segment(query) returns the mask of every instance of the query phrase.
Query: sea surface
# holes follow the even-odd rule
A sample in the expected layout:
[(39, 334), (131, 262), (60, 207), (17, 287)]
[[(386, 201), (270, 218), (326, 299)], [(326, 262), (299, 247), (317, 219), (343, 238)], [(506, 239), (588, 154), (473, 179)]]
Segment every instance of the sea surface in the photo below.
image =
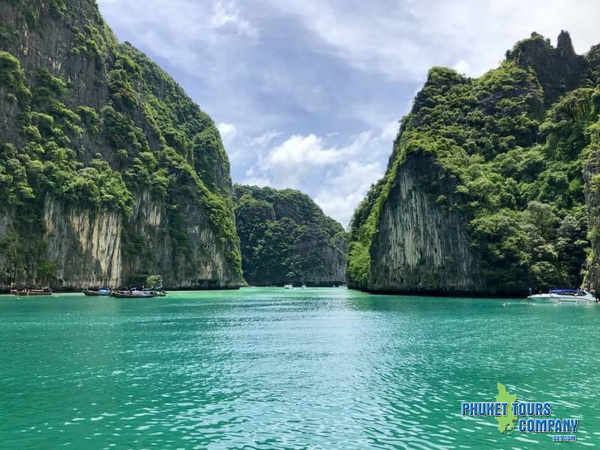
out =
[[(294, 448), (353, 449), (384, 448), (581, 448), (600, 444), (600, 305), (531, 305), (518, 300), (483, 299), (376, 296), (339, 288), (317, 289), (249, 288), (230, 292), (180, 292), (158, 299), (88, 298), (74, 294), (22, 299), (0, 296), (0, 449), (203, 448), (239, 448), (262, 449)], [(495, 401), (499, 382), (522, 401), (552, 402), (553, 418), (580, 418), (576, 442), (553, 443), (551, 433), (501, 435), (494, 417), (461, 417), (461, 402)]]

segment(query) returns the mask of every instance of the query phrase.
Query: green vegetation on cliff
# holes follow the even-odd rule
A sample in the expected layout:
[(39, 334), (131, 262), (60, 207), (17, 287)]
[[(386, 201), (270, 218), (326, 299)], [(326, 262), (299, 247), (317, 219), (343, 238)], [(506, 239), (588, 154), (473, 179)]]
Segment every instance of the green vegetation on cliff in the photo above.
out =
[[(16, 217), (31, 217), (37, 224), (37, 231), (31, 235), (18, 223), (3, 240), (13, 242), (12, 246), (0, 246), (0, 253), (8, 257), (41, 243), (43, 231), (43, 203), (49, 196), (71, 207), (93, 211), (114, 211), (122, 216), (125, 228), (123, 247), (128, 251), (127, 257), (143, 260), (143, 245), (127, 239), (136, 239), (131, 219), (137, 198), (146, 192), (168, 212), (168, 235), (176, 245), (174, 257), (187, 252), (188, 227), (185, 222), (190, 208), (201, 209), (219, 246), (223, 248), (228, 272), (232, 280), (241, 280), (241, 257), (236, 233), (228, 159), (215, 125), (170, 77), (144, 55), (129, 44), (119, 44), (100, 16), (93, 0), (15, 3), (5, 10), (0, 33), (0, 116), (3, 120), (0, 126), (0, 208), (6, 213), (17, 210)], [(42, 252), (38, 252), (39, 258), (29, 262), (30, 267), (17, 268), (14, 273), (1, 274), (0, 284), (39, 278), (37, 267), (45, 264)], [(26, 277), (16, 276), (24, 270), (30, 274)], [(36, 52), (44, 56), (43, 63), (36, 57)], [(52, 282), (51, 275), (43, 281)]]
[(242, 258), (244, 277), (250, 285), (268, 285), (290, 283), (313, 285), (329, 285), (345, 283), (346, 245), (346, 234), (339, 223), (325, 215), (309, 196), (294, 190), (280, 190), (250, 186), (234, 185), (235, 205), (237, 228), (241, 243)]
[[(466, 78), (452, 70), (438, 67), (431, 69), (427, 82), (415, 99), (413, 109), (403, 120), (386, 175), (373, 188), (356, 212), (352, 224), (348, 271), (350, 284), (366, 289), (385, 290), (387, 286), (373, 286), (370, 280), (378, 262), (373, 261), (372, 241), (379, 230), (382, 209), (407, 159), (413, 155), (430, 155), (442, 175), (429, 193), (440, 208), (460, 212), (467, 222), (471, 250), (479, 262), (481, 276), (489, 292), (521, 292), (529, 287), (578, 286), (583, 282), (590, 240), (597, 241), (595, 227), (588, 231), (590, 196), (586, 205), (584, 169), (597, 154), (600, 104), (598, 49), (593, 49), (585, 58), (575, 54), (568, 34), (562, 32), (556, 49), (538, 33), (518, 43), (500, 66), (477, 79)], [(453, 202), (447, 198), (440, 186), (452, 186)], [(595, 175), (591, 175), (590, 195), (597, 195), (594, 186)], [(589, 255), (591, 265), (595, 256)]]

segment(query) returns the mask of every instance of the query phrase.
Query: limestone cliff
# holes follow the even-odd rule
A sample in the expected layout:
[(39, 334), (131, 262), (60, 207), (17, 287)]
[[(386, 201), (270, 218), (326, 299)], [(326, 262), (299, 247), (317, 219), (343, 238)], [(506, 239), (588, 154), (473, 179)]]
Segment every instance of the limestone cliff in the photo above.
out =
[(235, 185), (236, 211), (237, 227), (241, 242), (244, 277), (250, 285), (281, 285), (289, 283), (311, 286), (329, 286), (345, 284), (346, 248), (346, 234), (339, 223), (326, 216), (310, 197), (295, 190), (279, 190), (249, 186)]
[(30, 0), (0, 2), (0, 290), (13, 285), (75, 289), (96, 285), (135, 283), (152, 274), (161, 274), (168, 288), (229, 288), (241, 285), (241, 260), (236, 232), (228, 159), (213, 121), (192, 102), (178, 85), (155, 64), (129, 44), (119, 44), (102, 19), (93, 0)]
[(479, 270), (478, 258), (472, 253), (468, 238), (465, 218), (451, 207), (457, 201), (454, 191), (454, 183), (450, 182), (438, 186), (441, 170), (437, 167), (433, 158), (428, 155), (410, 154), (398, 170), (396, 179), (381, 212), (379, 227), (373, 238), (371, 250), (373, 259), (377, 261), (377, 269), (372, 272), (372, 285), (385, 287), (383, 290), (425, 292), (475, 292), (484, 290)]
[(467, 78), (450, 69), (433, 68), (410, 113), (403, 119), (386, 174), (371, 190), (356, 212), (352, 223), (348, 272), (349, 286), (376, 292), (417, 292), (441, 294), (524, 295), (531, 288), (536, 290), (557, 287), (598, 286), (598, 215), (600, 184), (598, 156), (600, 100), (598, 47), (584, 57), (575, 53), (568, 33), (562, 31), (556, 47), (537, 33), (515, 45), (501, 66), (476, 79)]
[[(596, 122), (586, 128), (589, 143), (586, 149), (588, 153), (584, 167), (585, 189), (587, 213), (589, 225), (590, 248), (588, 249), (586, 270), (585, 285), (600, 292), (600, 115), (596, 115)], [(586, 56), (590, 67), (590, 81), (597, 86), (600, 85), (600, 45), (595, 45)], [(600, 110), (600, 93), (596, 92), (595, 101), (595, 111)]]

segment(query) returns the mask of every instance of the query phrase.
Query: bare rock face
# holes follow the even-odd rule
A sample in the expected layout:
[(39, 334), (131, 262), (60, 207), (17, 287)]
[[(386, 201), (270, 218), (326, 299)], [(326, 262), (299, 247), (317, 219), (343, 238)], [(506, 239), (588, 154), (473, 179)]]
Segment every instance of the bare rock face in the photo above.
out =
[(65, 289), (76, 289), (81, 286), (98, 285), (117, 286), (121, 283), (122, 265), (121, 243), (122, 225), (121, 217), (117, 213), (93, 212), (65, 207), (61, 202), (48, 196), (44, 206), (44, 218), (45, 232), (44, 239), (47, 244), (48, 259), (56, 265), (56, 274), (58, 286)]
[(383, 207), (378, 230), (373, 239), (372, 248), (373, 262), (370, 285), (373, 290), (404, 292), (438, 293), (447, 292), (484, 292), (485, 287), (478, 273), (478, 262), (470, 247), (465, 218), (452, 207), (455, 201), (452, 184), (435, 187), (440, 178), (440, 171), (431, 157), (411, 154), (398, 170), (396, 181)]
[(163, 278), (179, 288), (213, 288), (229, 287), (224, 281), (232, 275), (228, 272), (228, 264), (217, 237), (207, 224), (209, 220), (205, 211), (195, 208), (190, 205), (181, 205), (186, 220), (182, 231), (187, 238), (183, 245), (170, 238), (167, 231), (171, 225), (169, 216), (165, 206), (152, 200), (148, 193), (142, 193), (137, 197), (132, 217), (128, 222), (130, 233), (144, 241), (142, 252), (131, 251), (131, 255), (125, 259), (124, 273), (130, 274), (154, 272), (162, 274)]
[(78, 289), (90, 286), (139, 283), (149, 275), (160, 274), (168, 288), (236, 288), (242, 284), (239, 240), (236, 234), (228, 159), (213, 121), (193, 103), (173, 80), (144, 55), (128, 44), (120, 44), (101, 18), (94, 0), (0, 1), (0, 288), (47, 285), (60, 289)]
[(550, 42), (537, 33), (533, 33), (531, 37), (518, 43), (513, 50), (508, 52), (508, 59), (513, 60), (523, 67), (534, 71), (545, 93), (545, 99), (547, 107), (567, 92), (576, 88), (584, 81), (588, 65), (585, 56), (576, 54), (569, 33), (562, 30), (557, 39), (557, 46), (553, 47)]

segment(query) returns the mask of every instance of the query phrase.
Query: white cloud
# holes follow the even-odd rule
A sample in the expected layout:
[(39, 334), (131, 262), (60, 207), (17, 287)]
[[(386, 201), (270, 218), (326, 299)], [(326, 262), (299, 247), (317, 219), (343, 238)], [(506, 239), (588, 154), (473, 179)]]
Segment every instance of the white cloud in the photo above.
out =
[(291, 188), (298, 189), (312, 196), (325, 212), (346, 226), (349, 222), (355, 209), (362, 200), (370, 187), (384, 173), (384, 164), (380, 161), (383, 155), (386, 160), (392, 148), (392, 143), (398, 128), (398, 122), (392, 122), (376, 130), (370, 130), (360, 133), (344, 145), (334, 145), (329, 141), (338, 137), (335, 133), (322, 137), (313, 134), (303, 135), (293, 135), (265, 150), (245, 173), (242, 183), (279, 188)]
[(257, 186), (262, 187), (267, 186), (271, 186), (270, 180), (265, 176), (258, 175), (254, 167), (252, 167), (247, 170), (245, 174), (245, 178), (241, 182), (241, 184), (253, 186)]
[(278, 8), (282, 13), (297, 17), (316, 35), (327, 45), (321, 51), (330, 51), (354, 66), (366, 71), (373, 71), (388, 74), (408, 73), (412, 76), (421, 75), (426, 68), (427, 63), (423, 57), (423, 49), (419, 44), (415, 26), (406, 10), (402, 11), (387, 2), (373, 2), (355, 3), (349, 8), (347, 2), (341, 0), (329, 2), (300, 2), (293, 0), (268, 0), (272, 8)]
[(399, 131), (399, 121), (395, 120), (391, 122), (390, 122), (383, 127), (382, 130), (381, 135), (381, 139), (392, 142), (396, 137)]
[(217, 126), (224, 144), (226, 145), (234, 139), (237, 134), (237, 128), (234, 124), (224, 123), (219, 123)]
[(258, 30), (251, 25), (250, 22), (240, 17), (240, 13), (233, 2), (224, 2), (220, 0), (216, 2), (214, 9), (214, 13), (210, 21), (210, 26), (215, 29), (226, 28), (227, 26), (231, 26), (237, 30), (237, 34), (249, 37), (258, 37)]
[(329, 170), (333, 167), (339, 166), (351, 161), (365, 151), (367, 146), (372, 139), (373, 131), (367, 131), (360, 134), (346, 146), (328, 146), (325, 139), (312, 134), (306, 136), (294, 135), (271, 149), (267, 156), (260, 161), (261, 169), (269, 173), (269, 177), (275, 187), (301, 189), (306, 190), (311, 188), (308, 184), (317, 174), (321, 176), (325, 175), (324, 170)]
[(313, 134), (306, 136), (294, 135), (273, 150), (268, 160), (269, 164), (282, 169), (286, 166), (294, 165), (294, 170), (302, 170), (302, 166), (314, 166), (336, 164), (344, 155), (344, 150), (333, 148), (328, 149), (323, 147), (323, 140)]
[(467, 61), (463, 60), (461, 60), (453, 66), (454, 70), (461, 74), (466, 74), (470, 72), (471, 70), (471, 66)]
[(281, 132), (273, 131), (268, 131), (257, 137), (250, 140), (250, 145), (253, 146), (264, 147), (270, 144), (271, 142), (282, 134)]
[(346, 0), (334, 0), (327, 2), (299, 2), (295, 0), (264, 0), (284, 14), (297, 17), (327, 45), (327, 50), (364, 71), (381, 73), (398, 80), (410, 78), (421, 81), (431, 65), (453, 66), (458, 61), (462, 61), (461, 68), (468, 67), (467, 75), (479, 75), (494, 66), (503, 56), (505, 51), (518, 40), (528, 36), (534, 30), (554, 39), (562, 29), (570, 30), (575, 40), (576, 47), (581, 53), (599, 41), (600, 32), (597, 26), (600, 16), (597, 0), (528, 0), (456, 0), (449, 2), (438, 0), (398, 0), (394, 2), (378, 1), (355, 3), (349, 8)]
[(256, 177), (250, 177), (245, 179), (240, 183), (242, 184), (252, 186), (258, 186), (260, 187), (271, 186), (271, 184), (270, 180), (266, 178)]
[(342, 172), (332, 176), (326, 180), (324, 187), (317, 193), (315, 200), (321, 207), (326, 214), (335, 218), (346, 226), (350, 221), (357, 206), (365, 197), (372, 184), (380, 178), (383, 172), (383, 166), (378, 162), (364, 164), (354, 161), (350, 161), (344, 168)]

